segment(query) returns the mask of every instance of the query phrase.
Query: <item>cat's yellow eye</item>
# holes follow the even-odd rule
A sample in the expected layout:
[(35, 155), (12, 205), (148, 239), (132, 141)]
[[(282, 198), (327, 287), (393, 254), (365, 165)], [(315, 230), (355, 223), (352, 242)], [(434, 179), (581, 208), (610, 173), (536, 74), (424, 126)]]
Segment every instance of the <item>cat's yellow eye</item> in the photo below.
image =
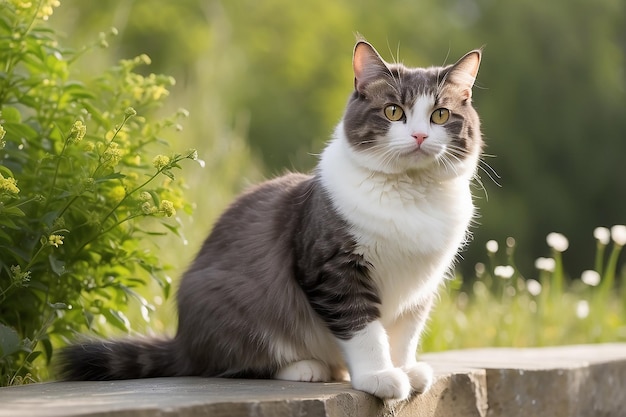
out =
[(450, 114), (450, 110), (449, 110), (445, 108), (439, 108), (434, 111), (431, 115), (431, 121), (436, 124), (440, 125), (445, 123), (449, 120)]
[(387, 118), (391, 121), (398, 121), (402, 119), (404, 115), (404, 112), (402, 108), (397, 105), (393, 104), (389, 104), (391, 105), (386, 106), (384, 110), (384, 113)]

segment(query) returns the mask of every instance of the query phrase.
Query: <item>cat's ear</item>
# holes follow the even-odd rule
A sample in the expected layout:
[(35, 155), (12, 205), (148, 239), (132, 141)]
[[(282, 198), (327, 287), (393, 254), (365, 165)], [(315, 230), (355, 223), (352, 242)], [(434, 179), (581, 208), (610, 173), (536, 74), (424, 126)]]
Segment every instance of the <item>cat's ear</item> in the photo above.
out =
[(478, 50), (474, 50), (468, 53), (464, 56), (455, 64), (451, 68), (447, 76), (447, 80), (461, 87), (465, 99), (470, 99), (472, 95), (472, 88), (476, 79), (480, 64), (482, 52), (479, 48)]
[(371, 82), (384, 76), (389, 74), (389, 70), (385, 62), (374, 48), (368, 42), (361, 40), (356, 45), (354, 49), (353, 62), (353, 67), (355, 78), (355, 88), (358, 92), (362, 93), (365, 86)]

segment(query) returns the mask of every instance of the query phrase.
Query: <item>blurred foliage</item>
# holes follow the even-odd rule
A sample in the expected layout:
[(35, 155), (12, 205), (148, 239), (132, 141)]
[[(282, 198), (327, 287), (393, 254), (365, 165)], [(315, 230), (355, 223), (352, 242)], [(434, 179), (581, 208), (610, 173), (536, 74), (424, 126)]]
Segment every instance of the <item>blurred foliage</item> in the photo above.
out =
[(167, 274), (168, 266), (148, 242), (159, 236), (179, 234), (180, 222), (173, 221), (177, 210), (191, 213), (191, 205), (182, 199), (183, 182), (173, 174), (184, 159), (198, 159), (194, 149), (181, 154), (170, 152), (164, 136), (178, 128), (178, 120), (188, 114), (181, 109), (169, 118), (158, 119), (151, 116), (175, 81), (170, 77), (156, 74), (140, 75), (136, 70), (151, 63), (146, 55), (120, 61), (93, 74), (86, 80), (74, 79), (73, 66), (81, 59), (106, 47), (108, 35), (103, 33), (87, 46), (76, 50), (66, 48), (59, 41), (56, 32), (45, 25), (58, 1), (22, 2), (18, 1), (0, 3), (0, 97), (0, 386), (17, 384), (44, 377), (56, 347), (86, 330), (108, 334), (115, 328), (125, 332), (131, 332), (131, 323), (126, 316), (129, 306), (136, 306), (147, 323), (153, 306), (138, 290), (153, 281), (167, 298), (172, 281)]
[[(476, 190), (481, 217), (474, 232), (476, 244), (470, 246), (460, 267), (467, 273), (481, 257), (481, 248), (487, 240), (516, 236), (521, 270), (530, 271), (544, 236), (553, 229), (563, 231), (575, 242), (566, 257), (574, 272), (589, 267), (593, 247), (583, 238), (597, 225), (623, 223), (626, 210), (626, 175), (620, 174), (626, 147), (626, 89), (625, 85), (626, 3), (620, 0), (523, 0), (519, 1), (463, 0), (386, 1), (324, 0), (294, 4), (286, 0), (183, 0), (176, 2), (161, 0), (107, 0), (96, 2), (65, 0), (64, 12), (53, 21), (77, 42), (95, 28), (117, 27), (121, 34), (116, 57), (133, 56), (146, 51), (153, 59), (155, 69), (174, 75), (179, 82), (173, 92), (174, 101), (209, 101), (212, 106), (198, 106), (191, 123), (202, 123), (205, 116), (241, 134), (264, 163), (266, 176), (282, 173), (286, 169), (308, 170), (314, 166), (318, 154), (339, 118), (352, 87), (351, 51), (357, 31), (374, 44), (387, 60), (397, 60), (416, 66), (450, 63), (470, 49), (486, 45), (474, 101), (482, 117), (488, 155), (484, 158), (499, 174), (500, 189), (482, 173), (487, 192)], [(207, 150), (206, 139), (215, 140), (216, 129), (192, 129), (196, 137), (187, 137), (188, 145)]]

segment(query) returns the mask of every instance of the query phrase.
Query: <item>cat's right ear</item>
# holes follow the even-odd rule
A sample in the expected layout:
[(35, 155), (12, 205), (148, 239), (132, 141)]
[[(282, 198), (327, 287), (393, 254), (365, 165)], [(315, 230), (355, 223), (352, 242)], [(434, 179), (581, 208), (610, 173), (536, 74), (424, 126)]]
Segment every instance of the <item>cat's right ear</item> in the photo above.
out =
[(389, 74), (389, 70), (385, 62), (371, 44), (365, 41), (358, 41), (354, 49), (353, 60), (353, 67), (355, 78), (355, 89), (362, 94), (366, 85), (377, 79)]

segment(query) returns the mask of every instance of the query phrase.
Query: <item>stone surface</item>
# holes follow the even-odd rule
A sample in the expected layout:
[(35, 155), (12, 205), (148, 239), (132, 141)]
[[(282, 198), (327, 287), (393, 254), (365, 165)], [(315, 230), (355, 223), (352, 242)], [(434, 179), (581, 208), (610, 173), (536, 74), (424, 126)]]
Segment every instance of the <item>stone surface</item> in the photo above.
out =
[(574, 417), (603, 416), (626, 417), (626, 344), (605, 344), (526, 349), (501, 348), (497, 349), (481, 349), (439, 353), (432, 356), (431, 360), (449, 365), (456, 363), (486, 370), (488, 406), (487, 417), (527, 417), (531, 416)]
[(300, 383), (270, 380), (242, 380), (199, 378), (160, 378), (140, 380), (96, 382), (53, 382), (0, 389), (0, 417), (54, 417), (58, 416), (121, 417), (197, 417), (201, 416), (260, 417), (305, 416), (309, 417), (378, 416), (454, 417), (579, 416), (626, 417), (626, 344), (609, 344), (533, 349), (478, 349), (428, 354), (421, 357), (435, 367), (437, 379), (430, 391), (399, 404), (387, 404), (369, 395), (352, 389), (345, 383)]

